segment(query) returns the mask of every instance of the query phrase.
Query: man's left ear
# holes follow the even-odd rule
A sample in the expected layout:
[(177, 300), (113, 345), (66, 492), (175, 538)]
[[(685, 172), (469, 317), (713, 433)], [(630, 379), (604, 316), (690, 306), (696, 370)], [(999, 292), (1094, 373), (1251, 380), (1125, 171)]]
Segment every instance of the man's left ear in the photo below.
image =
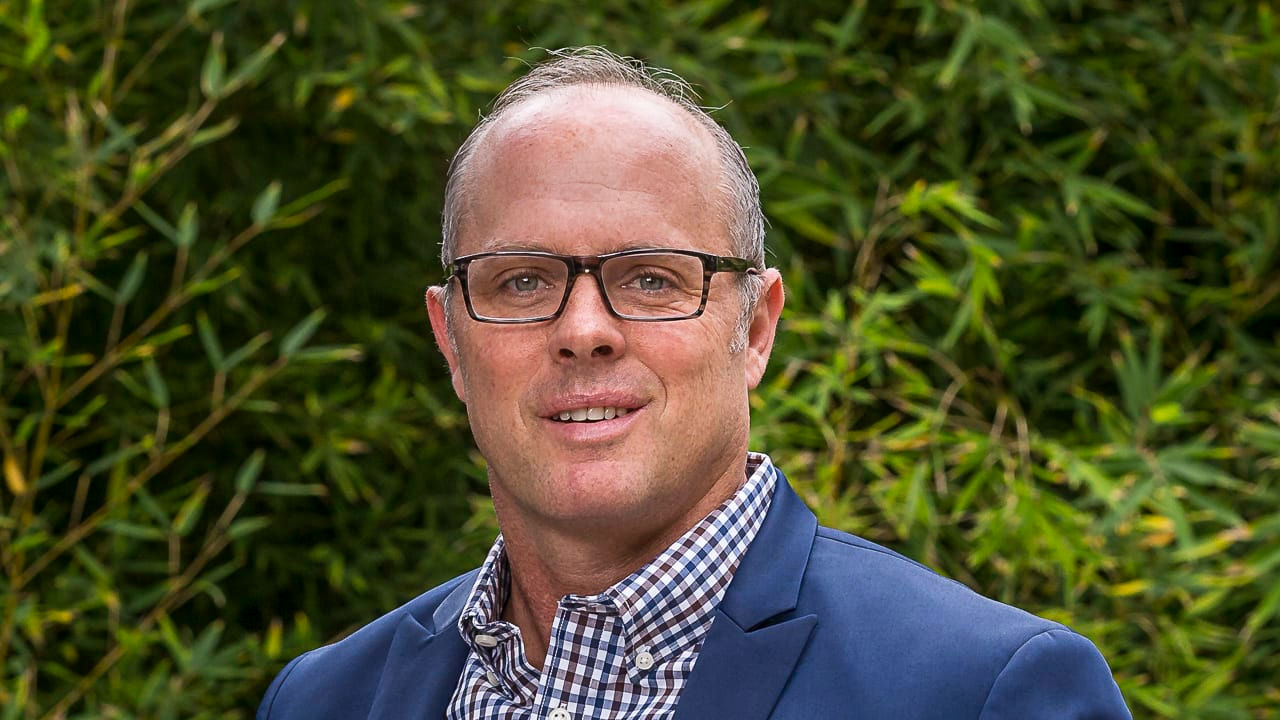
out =
[(762, 290), (756, 302), (748, 330), (748, 343), (745, 349), (745, 370), (748, 387), (754, 389), (762, 379), (771, 353), (777, 326), (785, 301), (785, 292), (780, 272), (774, 268), (768, 268), (761, 274)]

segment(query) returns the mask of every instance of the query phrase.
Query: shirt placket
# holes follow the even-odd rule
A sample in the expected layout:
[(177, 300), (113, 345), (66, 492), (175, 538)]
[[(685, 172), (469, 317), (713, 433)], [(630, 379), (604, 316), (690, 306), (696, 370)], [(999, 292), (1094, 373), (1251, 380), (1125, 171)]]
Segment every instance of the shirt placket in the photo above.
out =
[(537, 717), (549, 720), (605, 720), (616, 716), (600, 699), (599, 690), (613, 686), (617, 681), (617, 668), (612, 667), (625, 643), (617, 605), (607, 597), (566, 596), (559, 605), (551, 631), (551, 640), (536, 699)]

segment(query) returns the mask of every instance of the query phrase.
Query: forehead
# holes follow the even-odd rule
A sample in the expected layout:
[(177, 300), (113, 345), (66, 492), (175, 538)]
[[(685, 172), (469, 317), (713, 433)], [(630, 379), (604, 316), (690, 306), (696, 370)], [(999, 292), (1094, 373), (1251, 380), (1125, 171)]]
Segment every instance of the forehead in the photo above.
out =
[(473, 159), (457, 254), (522, 247), (574, 253), (596, 253), (641, 246), (675, 246), (718, 252), (727, 251), (727, 235), (720, 211), (720, 162), (713, 137), (688, 112), (666, 99), (640, 89), (611, 87), (576, 87), (550, 91), (510, 108), (486, 133)]

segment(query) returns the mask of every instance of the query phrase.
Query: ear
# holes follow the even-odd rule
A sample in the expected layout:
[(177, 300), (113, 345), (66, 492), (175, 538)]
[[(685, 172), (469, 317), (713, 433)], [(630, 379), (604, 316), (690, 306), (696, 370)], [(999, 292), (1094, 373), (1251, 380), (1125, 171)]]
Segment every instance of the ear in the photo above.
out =
[(762, 291), (756, 303), (748, 330), (748, 344), (744, 351), (746, 378), (749, 388), (756, 388), (763, 377), (771, 352), (779, 319), (785, 302), (784, 288), (780, 272), (774, 268), (768, 268), (762, 274), (763, 286)]
[(430, 322), (435, 340), (449, 367), (452, 385), (455, 393), (464, 404), (466, 403), (466, 394), (461, 374), (459, 360), (456, 353), (456, 348), (450, 336), (447, 314), (444, 304), (444, 295), (447, 288), (440, 286), (431, 286), (426, 291), (425, 300)]

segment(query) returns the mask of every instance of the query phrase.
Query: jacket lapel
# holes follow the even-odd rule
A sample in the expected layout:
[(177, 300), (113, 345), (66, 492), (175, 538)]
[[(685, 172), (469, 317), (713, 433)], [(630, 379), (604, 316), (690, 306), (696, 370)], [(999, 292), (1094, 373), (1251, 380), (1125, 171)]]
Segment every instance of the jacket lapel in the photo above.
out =
[(474, 573), (458, 584), (438, 607), (426, 626), (409, 612), (401, 619), (390, 645), (385, 665), (369, 714), (370, 720), (400, 720), (405, 718), (442, 719), (458, 682), (468, 649), (457, 630), (457, 622), (474, 581)]
[(793, 615), (816, 530), (816, 518), (796, 495), (780, 472), (770, 511), (742, 561), (722, 601), (677, 708), (675, 720), (698, 720), (711, 717), (730, 717), (739, 720), (760, 720), (769, 716), (817, 622), (816, 615)]

